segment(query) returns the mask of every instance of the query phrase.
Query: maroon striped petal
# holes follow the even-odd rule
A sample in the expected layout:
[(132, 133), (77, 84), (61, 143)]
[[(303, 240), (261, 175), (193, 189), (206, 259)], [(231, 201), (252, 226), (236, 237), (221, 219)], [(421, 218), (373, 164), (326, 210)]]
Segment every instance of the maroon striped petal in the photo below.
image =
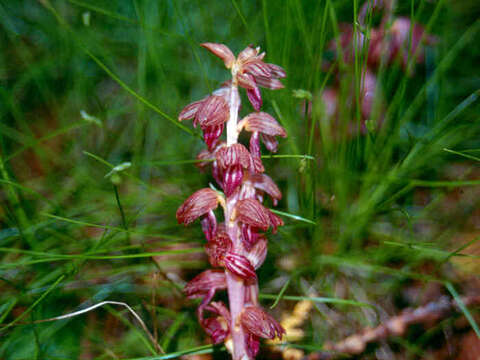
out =
[(272, 198), (274, 206), (276, 206), (278, 202), (282, 197), (282, 193), (278, 187), (268, 175), (262, 174), (250, 174), (249, 179), (253, 184), (254, 187), (268, 194)]
[(255, 269), (258, 269), (263, 263), (266, 257), (267, 253), (267, 241), (265, 237), (261, 236), (258, 240), (248, 252), (246, 256), (249, 260)]
[(253, 132), (250, 138), (249, 144), (250, 152), (252, 156), (252, 157), (256, 157), (260, 158), (261, 156), (260, 147), (259, 136), (258, 132)]
[(245, 280), (256, 279), (257, 277), (254, 268), (248, 259), (244, 256), (233, 253), (229, 253), (224, 256), (224, 265), (230, 272), (239, 277)]
[(224, 128), (224, 124), (222, 122), (222, 124), (215, 126), (211, 126), (203, 128), (202, 128), (204, 140), (207, 146), (210, 151), (214, 151), (213, 150), (217, 144), (217, 142), (220, 137), (222, 133)]
[(266, 63), (268, 64), (265, 64), (269, 67), (272, 77), (280, 78), (284, 78), (286, 77), (286, 73), (284, 69), (281, 67), (275, 64)]
[(241, 231), (243, 243), (247, 251), (250, 251), (255, 243), (256, 243), (260, 236), (257, 232), (259, 230), (245, 224), (241, 224)]
[(202, 326), (207, 333), (211, 336), (214, 343), (217, 344), (223, 342), (229, 334), (230, 328), (231, 317), (230, 313), (226, 307), (222, 302), (211, 302), (209, 305), (205, 306), (204, 311), (207, 311), (217, 316), (206, 318), (203, 317), (203, 310), (199, 315), (199, 319)]
[(247, 353), (251, 358), (255, 358), (259, 352), (260, 344), (259, 338), (253, 334), (249, 333), (245, 334), (245, 335), (247, 347), (246, 346)]
[(229, 146), (225, 146), (220, 148), (216, 151), (216, 157), (219, 168), (225, 169), (231, 166), (241, 165), (244, 168), (248, 168), (251, 163), (251, 156), (247, 148), (241, 144), (237, 143)]
[(261, 229), (265, 231), (269, 228), (270, 224), (270, 218), (269, 211), (255, 199), (244, 199), (238, 201), (235, 210), (235, 217), (241, 222), (250, 226)]
[(210, 241), (215, 235), (217, 231), (217, 223), (216, 218), (212, 210), (210, 210), (207, 214), (207, 215), (202, 218), (201, 223), (202, 231), (203, 231), (205, 235), (207, 240)]
[(228, 119), (229, 115), (229, 107), (227, 102), (222, 96), (211, 95), (202, 102), (201, 106), (196, 113), (195, 119), (202, 128), (206, 127), (222, 125)]
[(256, 84), (264, 88), (268, 88), (274, 90), (280, 89), (284, 88), (284, 86), (279, 80), (275, 78), (271, 78), (267, 77), (257, 76), (255, 79)]
[(255, 110), (258, 111), (260, 110), (263, 103), (261, 95), (259, 88), (256, 86), (251, 89), (247, 89), (246, 93), (249, 100)]
[(287, 135), (285, 130), (272, 116), (267, 113), (263, 112), (259, 112), (255, 113), (251, 113), (244, 118), (243, 117), (242, 122), (245, 129), (250, 132), (259, 132), (265, 135), (272, 136), (277, 136), (286, 137)]
[(206, 270), (198, 275), (188, 283), (184, 288), (184, 292), (188, 298), (197, 298), (205, 296), (212, 289), (224, 289), (227, 287), (226, 280), (225, 272), (222, 270)]
[(235, 60), (235, 57), (231, 51), (226, 45), (215, 43), (202, 43), (200, 45), (214, 54), (223, 60), (226, 67), (226, 68), (230, 69), (232, 67)]
[(233, 165), (235, 166), (230, 166), (226, 168), (223, 172), (223, 188), (226, 196), (230, 196), (242, 182), (243, 178), (244, 171), (241, 165)]
[(272, 152), (277, 152), (278, 148), (278, 142), (275, 138), (275, 137), (269, 135), (261, 134), (261, 137), (264, 144), (267, 149)]
[(262, 338), (273, 339), (277, 337), (281, 339), (285, 332), (283, 328), (274, 318), (267, 314), (264, 310), (259, 307), (255, 306), (251, 306), (244, 309), (240, 315), (240, 322), (243, 327), (247, 332)]
[(178, 117), (179, 120), (181, 121), (194, 118), (198, 111), (202, 106), (205, 99), (204, 99), (197, 101), (190, 104), (185, 107), (180, 113)]
[(275, 233), (276, 233), (278, 226), (283, 226), (284, 224), (283, 220), (278, 216), (269, 211), (270, 220), (272, 228), (272, 232)]
[(238, 82), (238, 84), (239, 86), (248, 90), (257, 87), (254, 77), (251, 75), (246, 73), (244, 74), (238, 74), (236, 75)]
[(259, 48), (254, 48), (251, 46), (249, 46), (240, 52), (237, 58), (237, 59), (240, 63), (244, 63), (253, 58), (257, 56), (259, 52)]
[(196, 219), (212, 210), (216, 209), (221, 199), (218, 193), (213, 190), (209, 188), (205, 188), (197, 191), (188, 198), (185, 201), (178, 209), (176, 213), (176, 216), (178, 223), (183, 223), (187, 225), (194, 221)]
[(223, 182), (223, 173), (222, 169), (218, 166), (218, 162), (216, 161), (214, 161), (212, 165), (212, 175), (213, 177), (216, 181), (222, 188), (224, 187)]
[(255, 77), (260, 76), (267, 77), (271, 77), (272, 75), (271, 69), (267, 64), (262, 61), (251, 61), (247, 63), (243, 66), (244, 71), (248, 72), (249, 73)]

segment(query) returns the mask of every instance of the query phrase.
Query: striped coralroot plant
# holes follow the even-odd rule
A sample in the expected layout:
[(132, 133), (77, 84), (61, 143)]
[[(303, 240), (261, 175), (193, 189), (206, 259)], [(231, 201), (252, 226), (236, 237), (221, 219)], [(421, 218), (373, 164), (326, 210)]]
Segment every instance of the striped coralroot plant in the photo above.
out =
[[(207, 148), (198, 155), (200, 169), (205, 169), (211, 164), (213, 177), (222, 189), (223, 193), (207, 188), (199, 190), (189, 197), (178, 209), (176, 215), (178, 222), (187, 225), (199, 217), (207, 242), (205, 249), (213, 269), (204, 271), (187, 284), (184, 290), (188, 297), (203, 299), (197, 310), (199, 322), (215, 343), (224, 342), (234, 360), (246, 360), (255, 358), (259, 350), (260, 338), (281, 338), (285, 331), (278, 322), (264, 311), (258, 301), (258, 282), (256, 271), (264, 262), (267, 252), (267, 239), (263, 233), (271, 228), (273, 233), (284, 221), (262, 205), (265, 194), (271, 197), (274, 205), (281, 199), (281, 192), (269, 176), (265, 175), (260, 153), (260, 139), (268, 150), (276, 152), (278, 145), (276, 136), (286, 137), (286, 132), (271, 115), (261, 111), (262, 101), (259, 86), (271, 89), (284, 88), (279, 79), (285, 77), (285, 72), (280, 66), (263, 62), (265, 53), (260, 53), (259, 48), (247, 47), (236, 58), (227, 46), (221, 44), (203, 43), (203, 47), (222, 59), (227, 69), (231, 71), (232, 78), (210, 95), (185, 107), (179, 115), (179, 121), (193, 119), (193, 125), (201, 128)], [(241, 102), (238, 87), (245, 88), (248, 99), (255, 111), (240, 120), (239, 113)], [(212, 301), (217, 290), (228, 290), (229, 308), (220, 301)], [(237, 141), (242, 130), (251, 133), (248, 148)], [(214, 211), (220, 205), (224, 211), (224, 223), (218, 223)], [(219, 139), (226, 128), (226, 142)]]

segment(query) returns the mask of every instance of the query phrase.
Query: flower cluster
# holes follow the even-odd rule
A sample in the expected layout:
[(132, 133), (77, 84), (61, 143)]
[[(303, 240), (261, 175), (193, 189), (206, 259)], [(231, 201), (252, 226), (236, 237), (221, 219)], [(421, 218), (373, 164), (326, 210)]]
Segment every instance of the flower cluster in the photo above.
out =
[[(247, 47), (236, 57), (224, 44), (204, 43), (203, 47), (222, 59), (227, 69), (231, 70), (232, 78), (208, 96), (185, 107), (178, 116), (180, 121), (192, 119), (195, 127), (200, 125), (207, 148), (198, 155), (200, 169), (204, 169), (211, 165), (212, 175), (224, 193), (208, 188), (199, 190), (190, 196), (178, 209), (176, 215), (178, 222), (187, 225), (199, 218), (207, 241), (205, 248), (210, 263), (213, 268), (200, 274), (187, 284), (184, 290), (188, 298), (202, 298), (197, 313), (200, 324), (216, 343), (224, 342), (235, 360), (253, 359), (259, 351), (259, 338), (281, 338), (285, 331), (277, 322), (260, 307), (258, 300), (258, 282), (256, 271), (264, 262), (267, 252), (267, 240), (264, 233), (270, 229), (275, 233), (278, 226), (283, 225), (283, 221), (262, 204), (265, 195), (269, 196), (275, 206), (282, 196), (280, 190), (270, 177), (265, 174), (260, 151), (262, 142), (268, 150), (275, 152), (278, 146), (277, 136), (286, 137), (286, 131), (271, 115), (261, 111), (262, 99), (259, 87), (278, 89), (283, 87), (279, 79), (285, 77), (285, 72), (280, 66), (263, 62), (265, 53), (260, 53), (259, 48)], [(255, 111), (240, 120), (238, 115), (241, 103), (238, 87), (245, 88), (248, 99)], [(212, 301), (217, 290), (228, 290), (229, 308), (221, 302)], [(243, 130), (251, 134), (248, 147), (238, 142), (238, 136)], [(224, 222), (218, 222), (214, 211), (220, 205), (224, 211)], [(221, 135), (226, 127), (226, 141), (221, 141)]]

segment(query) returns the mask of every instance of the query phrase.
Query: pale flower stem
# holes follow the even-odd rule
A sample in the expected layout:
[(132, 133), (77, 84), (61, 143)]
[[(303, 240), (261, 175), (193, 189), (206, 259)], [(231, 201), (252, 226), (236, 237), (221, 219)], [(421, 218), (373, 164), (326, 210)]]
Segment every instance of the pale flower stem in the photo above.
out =
[(230, 107), (229, 115), (229, 119), (227, 122), (226, 130), (227, 134), (227, 146), (237, 143), (238, 135), (237, 124), (238, 126), (238, 114), (240, 103), (240, 99), (237, 85), (233, 80), (230, 91), (230, 99), (229, 103)]
[[(231, 322), (230, 326), (233, 348), (233, 360), (249, 360), (250, 358), (246, 351), (245, 334), (242, 328), (237, 321), (237, 319), (245, 305), (245, 288), (244, 281), (236, 276), (225, 270), (227, 282), (228, 294), (231, 317)], [(230, 89), (229, 114), (229, 118), (226, 125), (227, 133), (227, 146), (237, 143), (238, 135), (237, 125), (238, 121), (238, 113), (240, 105), (240, 99), (236, 82), (235, 76)], [(238, 224), (235, 220), (231, 220), (233, 210), (238, 197), (234, 194), (226, 198), (225, 217), (225, 222), (227, 226), (227, 231), (236, 253), (243, 255), (244, 251), (243, 246), (239, 237), (239, 229)]]

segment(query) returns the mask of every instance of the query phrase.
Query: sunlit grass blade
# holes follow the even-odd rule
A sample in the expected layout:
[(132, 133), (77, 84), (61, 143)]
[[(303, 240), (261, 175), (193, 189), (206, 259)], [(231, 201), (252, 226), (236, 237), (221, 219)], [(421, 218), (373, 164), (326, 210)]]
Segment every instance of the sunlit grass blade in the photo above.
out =
[(470, 312), (463, 302), (459, 295), (453, 286), (450, 282), (446, 282), (445, 285), (448, 290), (454, 298), (457, 303), (458, 306), (470, 324), (472, 328), (475, 332), (478, 338), (480, 339), (480, 330), (478, 325)]
[(57, 220), (67, 222), (73, 224), (90, 227), (112, 230), (112, 231), (123, 232), (135, 235), (140, 235), (144, 236), (155, 237), (173, 240), (181, 240), (184, 238), (176, 236), (167, 234), (162, 234), (150, 233), (133, 230), (125, 230), (124, 228), (106, 225), (103, 225), (86, 222), (69, 218), (63, 217), (57, 215), (46, 213), (41, 213), (41, 215)]
[(276, 298), (274, 302), (270, 307), (270, 309), (272, 309), (276, 307), (279, 302), (282, 298), (290, 283), (292, 279), (292, 277), (289, 277), (289, 278), (282, 287)]
[(279, 215), (283, 216), (299, 221), (307, 223), (313, 225), (317, 225), (315, 224), (317, 223), (312, 220), (302, 217), (298, 215), (292, 214), (274, 209), (270, 209), (270, 211)]
[[(173, 359), (181, 357), (187, 355), (196, 355), (209, 354), (214, 352), (214, 345), (205, 345), (201, 346), (184, 350), (179, 351), (170, 353), (164, 355), (149, 357), (134, 358), (126, 359), (124, 360), (162, 360)], [(218, 351), (225, 351), (225, 347), (217, 347)]]
[(472, 155), (463, 153), (464, 152), (455, 151), (450, 149), (444, 148), (443, 150), (450, 153), (464, 157), (471, 160), (480, 161), (480, 158)]
[[(299, 296), (283, 295), (281, 300), (294, 301), (303, 301), (305, 300), (314, 302), (325, 303), (329, 303), (339, 305), (347, 305), (354, 306), (375, 308), (374, 305), (358, 301), (346, 299), (337, 298), (321, 297)], [(277, 300), (278, 295), (260, 293), (259, 296), (260, 299), (270, 299)]]
[(66, 275), (61, 275), (39, 298), (17, 317), (14, 320), (7, 324), (0, 327), (0, 332), (5, 330), (13, 326), (22, 320), (26, 316), (40, 303), (66, 278)]

